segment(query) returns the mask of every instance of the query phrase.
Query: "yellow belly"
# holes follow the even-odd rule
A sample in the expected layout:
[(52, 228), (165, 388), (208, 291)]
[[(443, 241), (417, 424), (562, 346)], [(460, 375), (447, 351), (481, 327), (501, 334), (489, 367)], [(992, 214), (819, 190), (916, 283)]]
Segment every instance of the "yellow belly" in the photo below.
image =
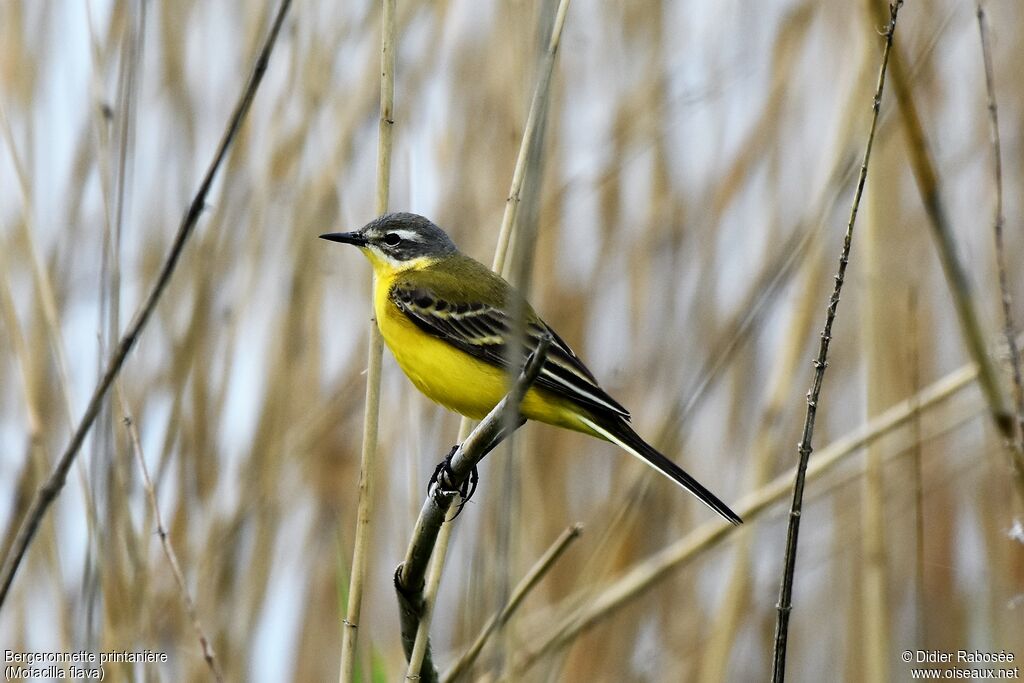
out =
[[(378, 326), (384, 340), (401, 368), (417, 388), (430, 399), (453, 411), (474, 419), (482, 419), (507, 393), (507, 373), (500, 368), (479, 360), (420, 329), (392, 304), (387, 295), (388, 283), (380, 282), (375, 297), (375, 312)], [(530, 388), (521, 405), (521, 413), (527, 418), (590, 434), (591, 430), (577, 419), (579, 409), (569, 402), (541, 389)]]

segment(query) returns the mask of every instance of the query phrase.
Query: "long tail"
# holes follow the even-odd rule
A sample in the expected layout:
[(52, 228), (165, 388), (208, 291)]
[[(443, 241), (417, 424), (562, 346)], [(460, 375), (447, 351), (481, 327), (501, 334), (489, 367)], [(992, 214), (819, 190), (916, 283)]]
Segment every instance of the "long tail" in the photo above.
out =
[(717, 497), (690, 475), (669, 459), (644, 441), (639, 435), (635, 433), (626, 421), (618, 417), (604, 420), (605, 424), (598, 424), (596, 420), (580, 416), (581, 420), (597, 434), (618, 445), (694, 495), (703, 503), (734, 525), (742, 524), (742, 519)]

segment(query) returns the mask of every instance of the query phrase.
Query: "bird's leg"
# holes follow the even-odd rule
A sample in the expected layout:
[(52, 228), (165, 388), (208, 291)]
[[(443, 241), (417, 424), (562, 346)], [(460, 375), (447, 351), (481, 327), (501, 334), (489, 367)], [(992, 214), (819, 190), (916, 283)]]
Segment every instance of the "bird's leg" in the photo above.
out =
[[(451, 466), (452, 459), (459, 448), (458, 444), (453, 446), (447, 455), (436, 467), (428, 483), (428, 493), (436, 483), (438, 491), (458, 493), (461, 499), (454, 517), (457, 517), (476, 491), (479, 483), (479, 474), (475, 464), (471, 470), (468, 476), (457, 488), (454, 484), (455, 474)], [(503, 425), (483, 449), (482, 453), (478, 457), (478, 462), (513, 432), (527, 421), (524, 417), (518, 415), (509, 424)]]
[(472, 469), (467, 478), (457, 487), (453, 484), (454, 473), (451, 467), (451, 460), (459, 445), (454, 445), (444, 459), (438, 464), (428, 483), (428, 492), (436, 483), (439, 490), (457, 492), (461, 499), (453, 519), (458, 516), (477, 489), (479, 479), (479, 475), (476, 465)]

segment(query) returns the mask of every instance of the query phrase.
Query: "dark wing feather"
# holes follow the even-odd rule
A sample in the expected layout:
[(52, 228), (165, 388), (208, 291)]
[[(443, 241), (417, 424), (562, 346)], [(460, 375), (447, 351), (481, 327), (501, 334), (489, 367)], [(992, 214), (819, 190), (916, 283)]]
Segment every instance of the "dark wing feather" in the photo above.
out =
[[(507, 370), (509, 357), (507, 339), (512, 328), (512, 319), (503, 308), (484, 303), (451, 302), (440, 298), (431, 288), (398, 282), (391, 289), (389, 295), (391, 300), (401, 312), (422, 330), (483, 361)], [(629, 420), (629, 412), (602, 389), (593, 376), (567, 344), (548, 326), (529, 312), (525, 329), (525, 355), (533, 351), (544, 333), (551, 335), (552, 343), (536, 382), (537, 386), (589, 408), (610, 412)]]

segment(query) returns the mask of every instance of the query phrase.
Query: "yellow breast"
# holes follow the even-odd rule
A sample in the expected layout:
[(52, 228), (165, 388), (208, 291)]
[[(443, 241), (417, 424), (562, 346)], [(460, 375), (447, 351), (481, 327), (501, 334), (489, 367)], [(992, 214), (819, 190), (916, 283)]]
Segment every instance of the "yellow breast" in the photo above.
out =
[[(384, 341), (404, 372), (418, 389), (429, 398), (451, 410), (474, 419), (482, 419), (507, 392), (507, 375), (502, 369), (478, 359), (425, 332), (408, 319), (391, 301), (389, 292), (397, 274), (377, 273), (374, 295), (374, 307), (377, 324)], [(520, 407), (525, 417), (579, 431), (590, 432), (575, 416), (578, 410), (565, 401), (542, 390), (530, 389)]]

